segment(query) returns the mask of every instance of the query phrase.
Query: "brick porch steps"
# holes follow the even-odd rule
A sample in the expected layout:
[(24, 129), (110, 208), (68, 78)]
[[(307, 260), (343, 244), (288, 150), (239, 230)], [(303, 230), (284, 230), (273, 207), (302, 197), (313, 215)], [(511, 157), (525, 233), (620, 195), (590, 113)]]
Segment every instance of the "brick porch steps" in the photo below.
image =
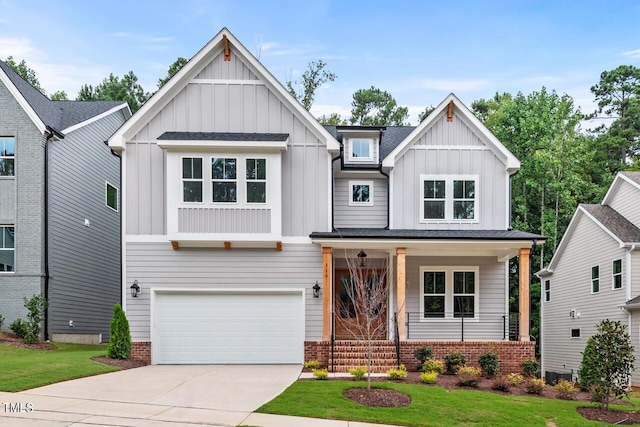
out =
[[(334, 365), (333, 367), (335, 372), (348, 372), (349, 368), (366, 367), (368, 362), (366, 343), (355, 341), (335, 341), (334, 346)], [(397, 357), (394, 342), (385, 340), (383, 341), (373, 341), (372, 346), (373, 350), (371, 372), (385, 372), (389, 369), (393, 368), (397, 368)]]

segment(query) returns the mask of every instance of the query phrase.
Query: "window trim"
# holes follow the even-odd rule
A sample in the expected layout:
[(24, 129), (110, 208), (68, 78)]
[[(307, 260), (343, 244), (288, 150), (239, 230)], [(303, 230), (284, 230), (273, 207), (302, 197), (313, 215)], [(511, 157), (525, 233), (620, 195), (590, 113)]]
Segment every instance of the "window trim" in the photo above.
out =
[[(479, 266), (432, 266), (424, 265), (419, 267), (420, 280), (419, 278), (420, 322), (454, 322), (458, 323), (462, 321), (463, 317), (455, 317), (454, 307), (454, 272), (473, 272), (475, 276), (474, 285), (474, 294), (465, 294), (474, 297), (474, 317), (464, 317), (464, 322), (478, 322), (480, 315), (479, 310), (480, 306), (479, 302), (480, 294), (480, 270)], [(445, 314), (443, 318), (424, 318), (424, 272), (445, 272)]]
[[(373, 206), (374, 204), (373, 200), (374, 196), (373, 192), (374, 190), (374, 185), (373, 180), (350, 180), (348, 183), (348, 188), (349, 206)], [(353, 190), (355, 185), (364, 186), (369, 186), (369, 201), (365, 202), (355, 201), (353, 199)]]
[[(349, 162), (356, 162), (371, 163), (375, 161), (374, 150), (374, 138), (368, 137), (350, 137), (349, 140), (348, 158)], [(369, 145), (369, 157), (357, 157), (353, 156), (353, 141), (357, 141), (355, 140), (362, 141), (367, 141)]]
[(550, 284), (551, 280), (550, 279), (546, 279), (543, 284), (544, 286), (544, 302), (550, 302)]
[[(618, 290), (623, 289), (624, 285), (622, 271), (623, 273), (622, 259), (617, 259), (612, 262), (612, 290)], [(615, 265), (618, 261), (620, 265), (620, 271), (619, 273), (615, 273)], [(618, 277), (620, 277), (620, 286), (618, 287), (615, 286), (617, 276)]]
[[(591, 267), (591, 294), (596, 294), (600, 293), (600, 270), (599, 265), (596, 265)], [(597, 279), (598, 285), (598, 290), (594, 292), (594, 283)], [(597, 269), (598, 275), (594, 279), (593, 271), (594, 273), (594, 269)]]
[[(226, 155), (226, 153), (218, 153), (209, 157), (209, 161), (207, 165), (208, 173), (208, 178), (211, 184), (209, 194), (211, 197), (207, 199), (213, 206), (229, 206), (238, 205), (240, 197), (238, 176), (240, 175), (239, 158), (237, 155)], [(213, 159), (220, 159), (229, 160), (233, 159), (235, 161), (236, 173), (234, 179), (214, 179), (212, 168)], [(214, 185), (216, 182), (227, 183), (235, 183), (235, 188), (236, 194), (235, 201), (213, 201), (214, 193)], [(243, 167), (246, 175), (246, 163)], [(203, 194), (203, 203), (206, 197)], [(203, 180), (204, 178), (204, 171), (203, 173)], [(246, 193), (245, 195), (245, 201), (246, 199)]]
[[(0, 224), (0, 251), (7, 252), (13, 252), (13, 267), (12, 271), (0, 271), (0, 275), (7, 274), (14, 274), (16, 271), (16, 253), (15, 230), (15, 224)], [(13, 248), (4, 248), (4, 228), (14, 228), (14, 243)]]
[[(105, 181), (105, 205), (110, 209), (116, 212), (119, 212), (119, 188), (110, 183), (109, 181)], [(108, 193), (109, 187), (111, 187), (116, 190), (116, 206), (115, 208), (109, 205), (109, 200)]]
[[(570, 328), (570, 332), (569, 337), (572, 339), (581, 339), (581, 328)], [(577, 331), (578, 335), (576, 336), (573, 335), (574, 331)]]
[[(180, 202), (191, 206), (196, 205), (200, 205), (204, 204), (205, 197), (204, 188), (204, 157), (197, 155), (184, 155), (180, 157), (180, 173), (181, 193)], [(184, 201), (184, 182), (201, 182), (201, 202), (189, 201)], [(201, 178), (184, 178), (184, 169), (183, 171), (184, 163), (184, 159), (200, 159), (201, 163)]]
[(13, 144), (14, 148), (13, 152), (13, 156), (4, 156), (0, 154), (0, 159), (12, 159), (13, 161), (13, 174), (11, 175), (0, 175), (0, 179), (15, 179), (16, 175), (16, 137), (14, 136), (0, 136), (0, 141), (1, 141), (5, 139), (9, 139), (13, 140)]
[[(244, 157), (244, 164), (245, 168), (244, 175), (245, 176), (244, 183), (245, 196), (244, 199), (245, 203), (249, 205), (266, 205), (268, 201), (268, 162), (266, 157), (252, 156), (254, 157)], [(248, 183), (263, 183), (265, 187), (265, 200), (262, 202), (250, 202), (248, 199), (249, 192), (248, 187)], [(257, 160), (263, 160), (265, 165), (264, 168), (265, 177), (262, 179), (257, 178), (251, 179), (247, 177), (247, 163), (250, 159), (256, 162), (256, 171), (257, 169)]]
[[(464, 223), (480, 223), (480, 199), (479, 195), (480, 183), (479, 175), (448, 175), (426, 174), (421, 174), (419, 178), (418, 193), (418, 199), (419, 223), (453, 223), (457, 224)], [(445, 213), (443, 219), (438, 219), (424, 218), (424, 200), (424, 185), (425, 181), (445, 181)], [(454, 201), (462, 199), (454, 199), (454, 181), (474, 181), (475, 196), (473, 200), (474, 204), (474, 219), (457, 219), (453, 218), (454, 212)], [(443, 199), (434, 199), (438, 201)]]

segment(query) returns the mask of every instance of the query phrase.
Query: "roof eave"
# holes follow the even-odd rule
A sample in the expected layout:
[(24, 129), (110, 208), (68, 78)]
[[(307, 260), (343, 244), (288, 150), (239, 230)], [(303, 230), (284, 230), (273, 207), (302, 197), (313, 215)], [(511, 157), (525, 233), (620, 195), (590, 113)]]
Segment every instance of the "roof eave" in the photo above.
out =
[(23, 109), (29, 118), (34, 124), (41, 134), (42, 132), (43, 136), (47, 130), (47, 126), (15, 85), (3, 70), (0, 67), (0, 80), (5, 86)]

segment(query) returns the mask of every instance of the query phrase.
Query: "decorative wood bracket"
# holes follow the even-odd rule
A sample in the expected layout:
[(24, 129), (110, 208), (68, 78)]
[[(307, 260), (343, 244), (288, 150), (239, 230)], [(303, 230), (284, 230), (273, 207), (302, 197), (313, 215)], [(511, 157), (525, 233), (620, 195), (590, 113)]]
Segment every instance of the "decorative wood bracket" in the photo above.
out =
[(179, 248), (179, 242), (177, 241), (171, 241), (171, 243), (173, 250), (178, 250)]
[(452, 122), (453, 120), (453, 113), (454, 101), (452, 100), (451, 99), (448, 106), (447, 115), (447, 122)]
[(223, 34), (224, 54), (224, 61), (230, 61), (230, 51), (229, 42), (226, 35), (224, 34)]
[(225, 250), (231, 250), (231, 242), (227, 241), (226, 242), (225, 240), (224, 245)]
[(277, 251), (282, 251), (282, 246), (283, 246), (281, 241), (277, 241), (279, 242), (276, 242), (276, 247)]

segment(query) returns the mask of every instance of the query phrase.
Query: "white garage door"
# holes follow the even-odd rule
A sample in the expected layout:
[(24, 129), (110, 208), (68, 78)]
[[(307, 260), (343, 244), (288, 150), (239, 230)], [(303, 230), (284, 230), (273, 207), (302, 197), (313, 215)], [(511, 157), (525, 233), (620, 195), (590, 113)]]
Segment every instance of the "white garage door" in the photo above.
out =
[(304, 314), (302, 292), (289, 292), (185, 293), (171, 293), (157, 292), (154, 304), (154, 339), (152, 343), (153, 363), (162, 364), (273, 364), (302, 363), (304, 350)]

